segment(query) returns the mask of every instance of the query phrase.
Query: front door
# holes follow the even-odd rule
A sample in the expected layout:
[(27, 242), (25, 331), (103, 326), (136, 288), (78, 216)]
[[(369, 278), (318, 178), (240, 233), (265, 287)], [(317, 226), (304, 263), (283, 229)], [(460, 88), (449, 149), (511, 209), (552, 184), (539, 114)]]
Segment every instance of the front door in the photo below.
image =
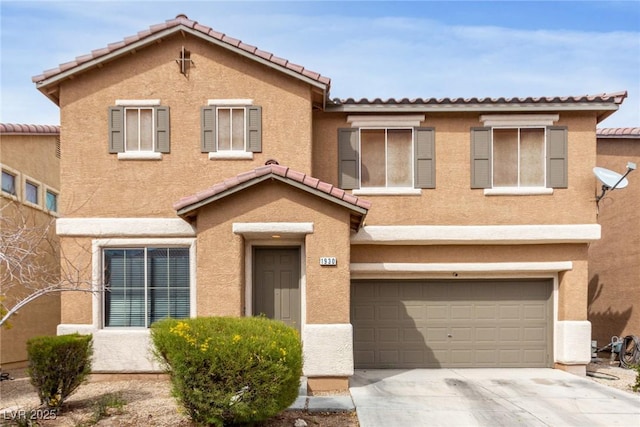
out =
[(269, 318), (280, 320), (292, 327), (300, 331), (300, 300), (300, 248), (260, 247), (254, 249), (253, 306), (253, 314), (258, 315), (262, 314)]

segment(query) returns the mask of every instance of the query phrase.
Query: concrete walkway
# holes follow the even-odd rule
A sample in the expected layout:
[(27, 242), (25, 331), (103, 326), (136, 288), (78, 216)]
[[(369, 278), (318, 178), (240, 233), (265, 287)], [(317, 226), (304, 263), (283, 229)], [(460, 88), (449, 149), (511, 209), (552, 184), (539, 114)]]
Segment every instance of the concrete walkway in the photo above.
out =
[(351, 379), (350, 390), (361, 427), (398, 426), (571, 426), (640, 426), (640, 396), (633, 395), (560, 370), (546, 369), (418, 369), (414, 370), (358, 370)]

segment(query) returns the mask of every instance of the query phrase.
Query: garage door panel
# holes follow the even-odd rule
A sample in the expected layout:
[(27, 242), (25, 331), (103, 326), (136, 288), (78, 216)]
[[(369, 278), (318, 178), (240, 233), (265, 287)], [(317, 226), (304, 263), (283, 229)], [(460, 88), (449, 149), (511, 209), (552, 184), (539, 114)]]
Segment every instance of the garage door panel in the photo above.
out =
[(354, 282), (352, 294), (352, 321), (354, 328), (354, 355), (356, 368), (483, 367), (546, 367), (550, 365), (551, 341), (551, 284), (550, 280), (508, 281), (447, 281), (380, 281)]

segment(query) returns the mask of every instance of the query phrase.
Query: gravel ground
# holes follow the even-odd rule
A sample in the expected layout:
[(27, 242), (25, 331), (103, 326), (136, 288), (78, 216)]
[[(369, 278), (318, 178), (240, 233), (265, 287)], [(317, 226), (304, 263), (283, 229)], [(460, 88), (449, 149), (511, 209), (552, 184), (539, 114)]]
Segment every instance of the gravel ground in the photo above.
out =
[[(67, 400), (62, 414), (53, 419), (45, 412), (36, 413), (40, 426), (129, 426), (190, 427), (194, 426), (179, 410), (171, 394), (168, 379), (145, 379), (143, 380), (91, 381), (83, 385)], [(26, 408), (38, 408), (38, 397), (23, 371), (11, 372), (16, 379), (0, 382), (0, 424), (12, 424), (7, 422), (13, 416), (25, 415), (18, 410)], [(344, 427), (359, 427), (355, 413), (328, 414), (324, 413), (309, 413), (301, 411), (287, 411), (261, 425), (265, 427), (295, 426), (296, 420), (303, 419), (308, 426)], [(634, 394), (631, 387), (635, 382), (635, 371), (609, 365), (608, 360), (589, 364), (587, 368), (589, 379)]]

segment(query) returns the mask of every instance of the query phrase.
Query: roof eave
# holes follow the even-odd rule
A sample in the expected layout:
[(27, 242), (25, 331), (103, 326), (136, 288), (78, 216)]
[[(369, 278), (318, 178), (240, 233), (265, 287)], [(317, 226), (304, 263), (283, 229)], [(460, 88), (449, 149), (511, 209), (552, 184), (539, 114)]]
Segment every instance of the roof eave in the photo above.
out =
[(617, 104), (607, 103), (583, 103), (565, 104), (561, 103), (541, 104), (519, 104), (447, 104), (443, 105), (415, 104), (361, 104), (339, 105), (328, 105), (325, 110), (329, 112), (364, 113), (396, 112), (400, 113), (431, 112), (438, 113), (483, 112), (511, 112), (534, 111), (538, 112), (543, 111), (601, 111), (598, 117), (603, 119), (614, 113), (619, 108)]
[(271, 173), (254, 178), (221, 192), (201, 200), (177, 209), (177, 214), (182, 217), (186, 217), (190, 216), (197, 210), (204, 206), (238, 192), (264, 181), (274, 179), (288, 184), (341, 206), (355, 213), (362, 215), (362, 223), (368, 211), (368, 209), (352, 204), (319, 190), (310, 187), (302, 183), (273, 173)]
[(324, 92), (326, 98), (329, 87), (325, 83), (315, 80), (289, 69), (257, 56), (249, 52), (202, 33), (186, 26), (182, 24), (163, 30), (99, 57), (70, 68), (40, 81), (36, 81), (36, 86), (41, 92), (59, 106), (59, 98), (50, 95), (58, 90), (47, 91), (47, 89), (74, 75), (88, 70), (106, 62), (116, 59), (138, 49), (142, 48), (161, 40), (178, 32), (184, 32), (219, 46), (295, 78), (320, 89)]

